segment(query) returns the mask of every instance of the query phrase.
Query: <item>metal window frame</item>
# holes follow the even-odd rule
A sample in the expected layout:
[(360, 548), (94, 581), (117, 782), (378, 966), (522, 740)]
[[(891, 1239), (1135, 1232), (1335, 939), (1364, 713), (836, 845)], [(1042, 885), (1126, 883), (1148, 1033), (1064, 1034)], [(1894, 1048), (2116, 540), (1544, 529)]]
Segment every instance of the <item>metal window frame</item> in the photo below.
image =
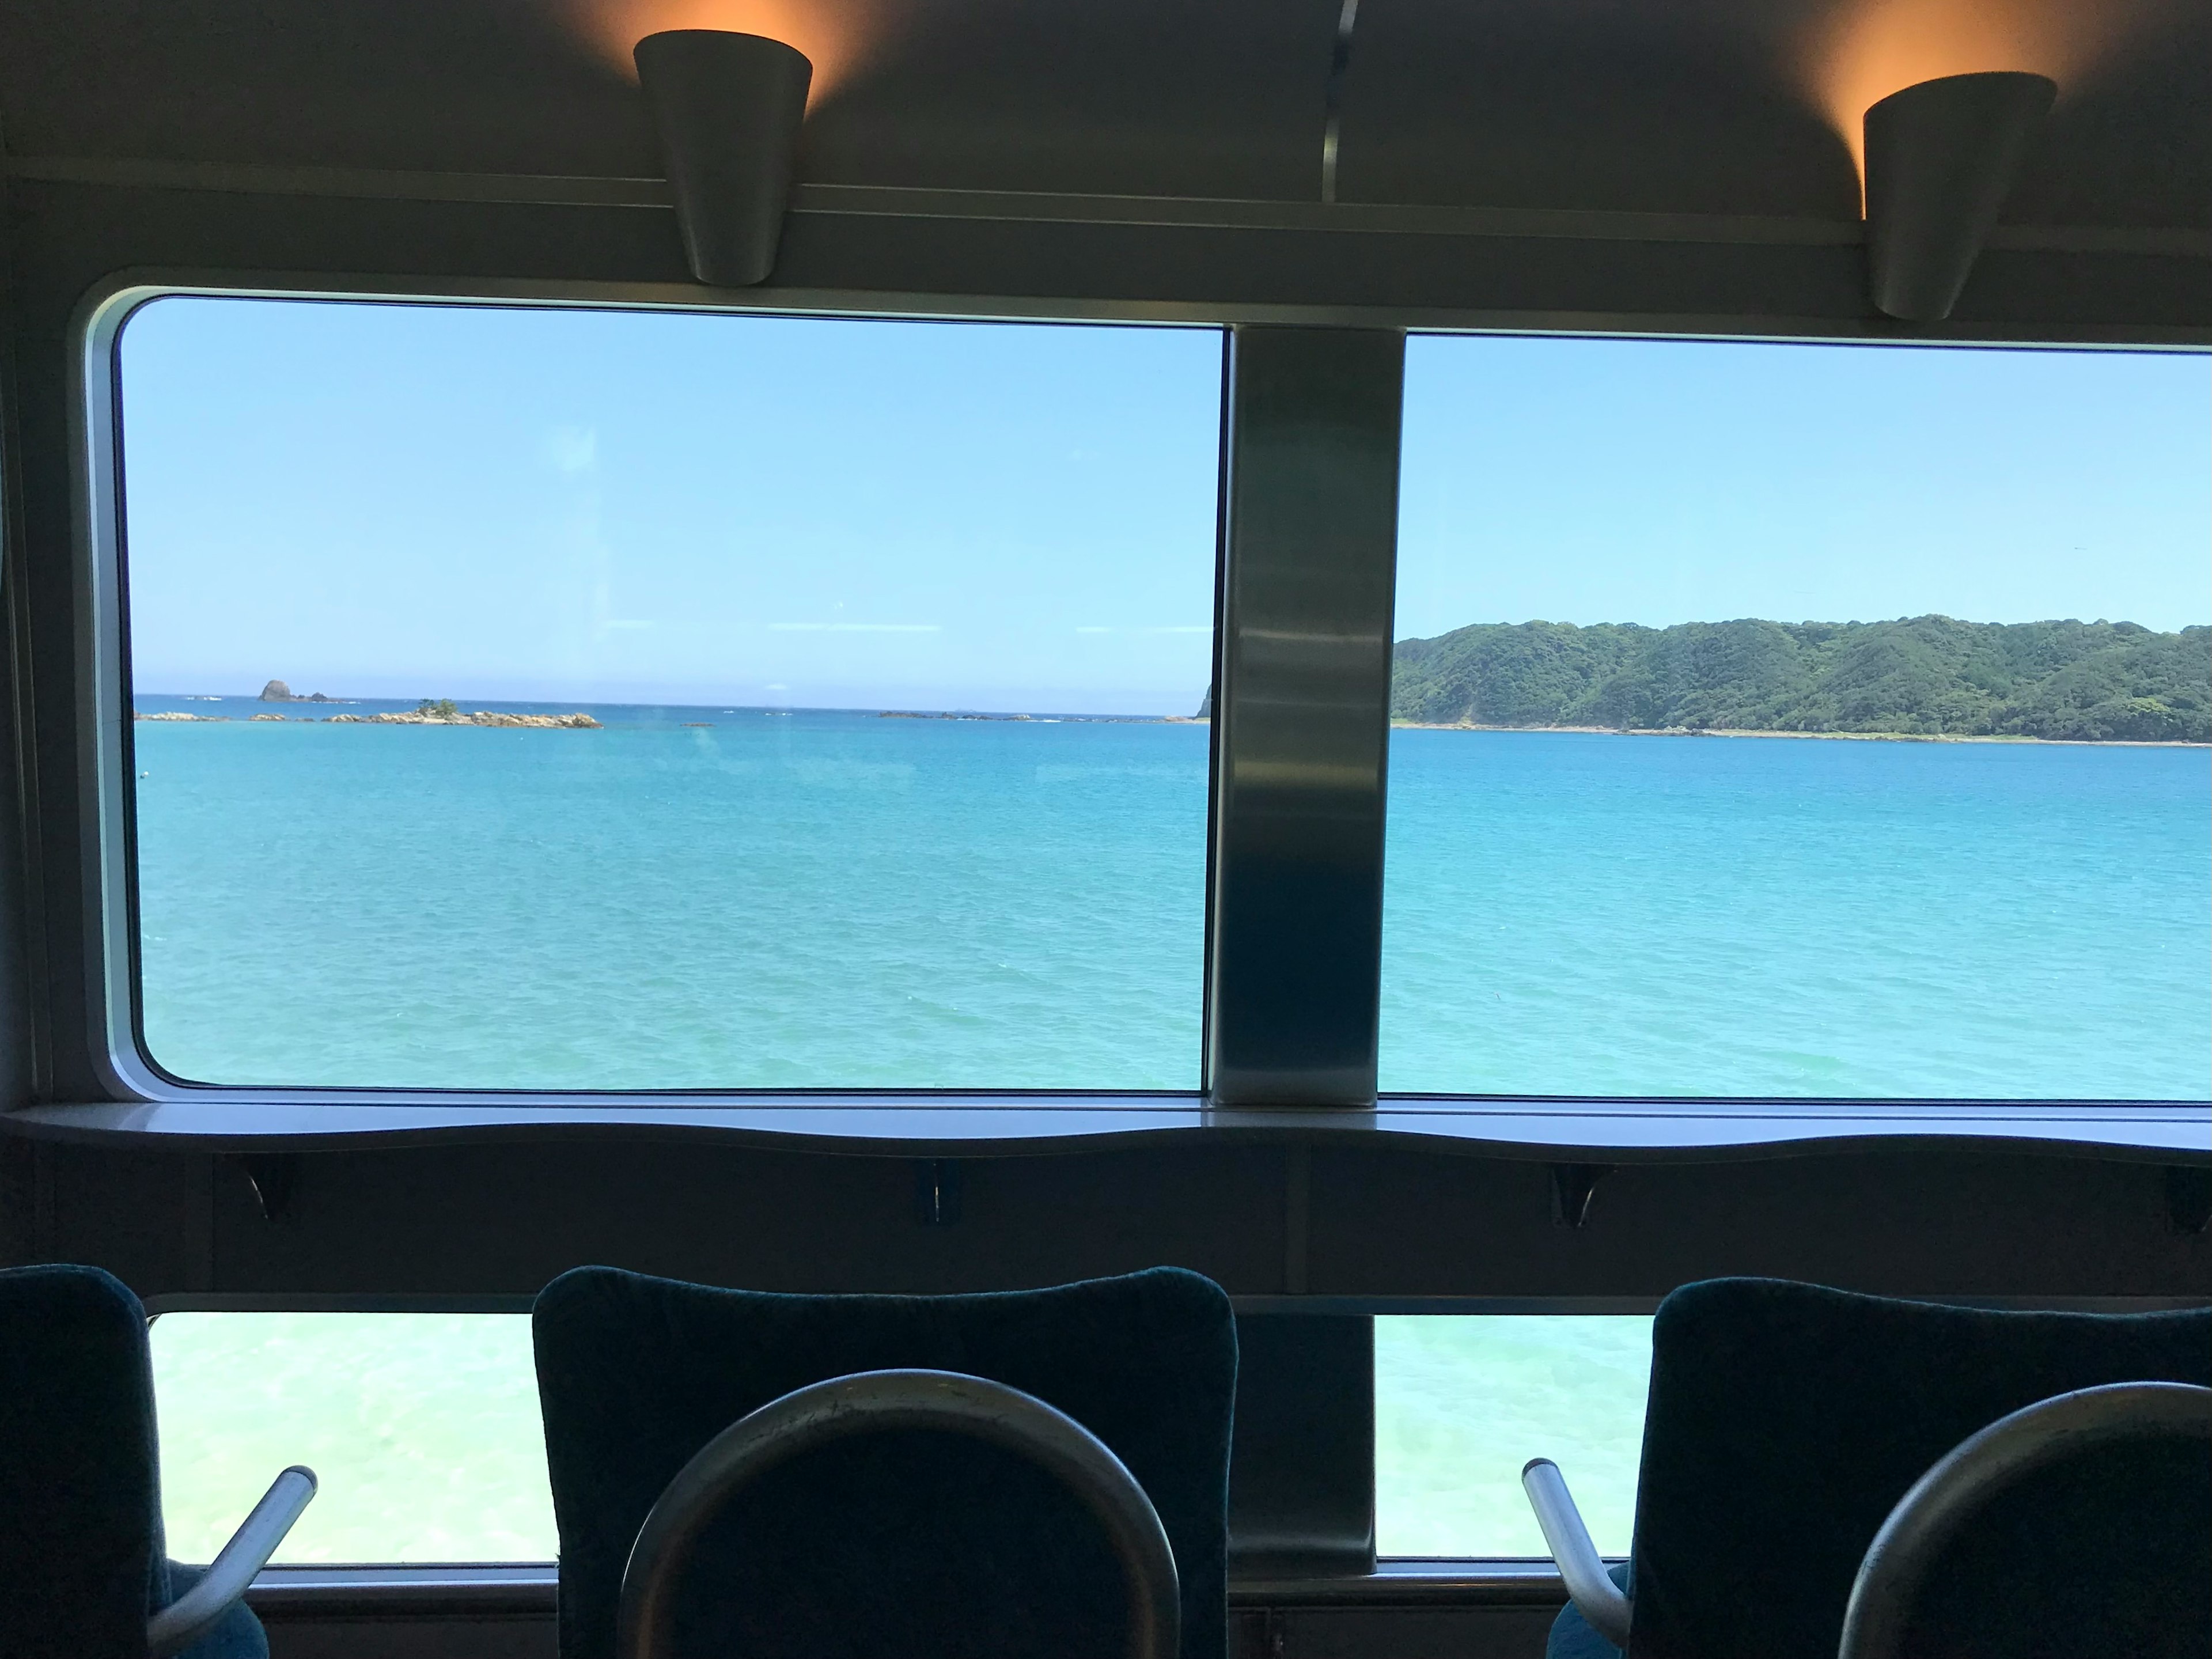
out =
[(1396, 331), (1241, 327), (1231, 331), (1215, 719), (1214, 848), (1206, 1037), (1211, 1095), (1218, 1106), (1371, 1108), (1376, 1103), (1382, 960), (1382, 876), (1405, 335)]
[[(1898, 342), (1760, 330), (1753, 319), (1725, 333), (1663, 319), (1620, 329), (1595, 319), (1522, 319), (1519, 327), (1390, 325), (1358, 311), (1249, 315), (1180, 303), (1070, 302), (803, 290), (735, 295), (677, 284), (372, 278), (250, 271), (143, 270), (118, 272), (87, 294), (69, 335), (75, 556), (81, 594), (75, 664), (81, 788), (75, 818), (87, 867), (86, 980), (94, 1073), (108, 1098), (19, 1107), (8, 1120), (30, 1134), (153, 1139), (207, 1145), (631, 1132), (641, 1126), (790, 1145), (956, 1147), (976, 1152), (1220, 1130), (1358, 1135), (1546, 1153), (1699, 1155), (1873, 1140), (1972, 1138), (2132, 1157), (2200, 1154), (2209, 1108), (2199, 1102), (1376, 1095), (1375, 1079), (1397, 429), (1407, 332), (1499, 332), (1579, 337), (1759, 339), (1929, 350), (1968, 346), (2083, 349), (2082, 341), (1952, 337)], [(1190, 1091), (837, 1090), (527, 1091), (232, 1086), (178, 1082), (155, 1066), (140, 1040), (130, 777), (117, 340), (131, 313), (147, 301), (175, 295), (889, 320), (1148, 325), (1218, 328), (1225, 335), (1215, 682), (1200, 1086)], [(1286, 930), (1247, 902), (1254, 866), (1273, 860), (1301, 898), (1335, 882), (1331, 927)], [(1282, 434), (1293, 428), (1328, 458), (1329, 479), (1309, 495), (1328, 527), (1282, 514)], [(1281, 951), (1316, 939), (1340, 947), (1335, 975), (1310, 975), (1295, 1000), (1243, 994)], [(1322, 728), (1268, 720), (1288, 700), (1335, 709)], [(2110, 348), (2203, 352), (2197, 342), (2130, 339)], [(1317, 367), (1331, 350), (1373, 360), (1350, 375)], [(1256, 648), (1303, 630), (1304, 652)], [(1353, 569), (1328, 572), (1328, 556), (1357, 550)], [(1304, 833), (1307, 856), (1280, 863)], [(1334, 840), (1312, 830), (1334, 815)]]
[[(750, 302), (671, 286), (427, 283), (125, 273), (102, 284), (84, 301), (72, 331), (70, 397), (73, 421), (74, 556), (82, 594), (76, 691), (84, 783), (77, 814), (88, 877), (87, 993), (94, 1014), (92, 1068), (115, 1102), (147, 1105), (338, 1108), (489, 1108), (506, 1119), (568, 1121), (579, 1106), (613, 1105), (625, 1126), (659, 1106), (706, 1127), (727, 1115), (698, 1109), (709, 1102), (755, 1109), (739, 1129), (774, 1121), (783, 1109), (829, 1106), (872, 1116), (878, 1109), (957, 1102), (989, 1110), (1006, 1104), (1153, 1115), (1206, 1097), (1205, 1047), (1194, 1057), (1195, 1087), (1186, 1090), (694, 1087), (641, 1090), (426, 1089), (338, 1085), (239, 1085), (196, 1082), (169, 1075), (151, 1055), (143, 1035), (133, 795), (124, 441), (118, 345), (131, 318), (146, 305), (176, 296), (536, 310), (617, 311), (823, 320), (1158, 327), (1218, 332), (1228, 352), (1228, 325), (1197, 316), (1073, 313), (976, 306), (896, 307), (876, 296), (778, 295)], [(283, 1132), (258, 1110), (251, 1117), (255, 1133)], [(1220, 550), (1217, 527), (1213, 587), (1218, 605)], [(1210, 926), (1212, 871), (1204, 911)]]

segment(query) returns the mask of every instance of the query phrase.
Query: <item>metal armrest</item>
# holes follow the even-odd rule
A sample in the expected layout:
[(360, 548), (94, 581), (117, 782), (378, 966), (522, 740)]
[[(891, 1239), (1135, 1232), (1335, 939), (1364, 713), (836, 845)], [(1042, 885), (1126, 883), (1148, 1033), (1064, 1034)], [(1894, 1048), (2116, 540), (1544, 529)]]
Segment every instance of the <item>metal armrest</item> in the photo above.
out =
[(701, 1534), (732, 1494), (785, 1461), (850, 1435), (918, 1428), (967, 1436), (1019, 1453), (1060, 1481), (1098, 1521), (1124, 1573), (1129, 1659), (1171, 1659), (1179, 1650), (1179, 1579), (1170, 1543), (1149, 1497), (1115, 1454), (1081, 1425), (1044, 1401), (1000, 1383), (966, 1374), (923, 1370), (896, 1370), (852, 1374), (799, 1389), (757, 1409), (707, 1443), (670, 1482), (641, 1525), (624, 1570), (617, 1615), (617, 1659), (664, 1659), (675, 1650), (672, 1616), (677, 1583)]
[(242, 1596), (317, 1492), (317, 1479), (312, 1469), (295, 1465), (282, 1472), (192, 1589), (149, 1619), (148, 1644), (150, 1659), (165, 1659), (206, 1635)]
[(1863, 1556), (1845, 1611), (1838, 1659), (1888, 1659), (1900, 1652), (1914, 1598), (1928, 1571), (1962, 1525), (2015, 1480), (2054, 1462), (2113, 1443), (2147, 1438), (2212, 1438), (2212, 1389), (2176, 1382), (2145, 1382), (2099, 1385), (2063, 1394), (2014, 1412), (1966, 1438), (1932, 1466), (1893, 1507)]
[(1631, 1621), (1632, 1600), (1610, 1577), (1556, 1464), (1539, 1457), (1523, 1466), (1522, 1485), (1572, 1602), (1592, 1628), (1615, 1646), (1626, 1650)]

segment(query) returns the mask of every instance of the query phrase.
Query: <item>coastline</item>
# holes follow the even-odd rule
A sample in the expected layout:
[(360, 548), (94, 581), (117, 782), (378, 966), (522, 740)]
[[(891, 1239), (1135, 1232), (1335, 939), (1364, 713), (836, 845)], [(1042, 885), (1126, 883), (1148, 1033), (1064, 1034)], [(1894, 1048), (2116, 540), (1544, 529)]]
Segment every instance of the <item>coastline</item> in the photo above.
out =
[(2005, 734), (1963, 734), (1851, 732), (1811, 732), (1756, 729), (1669, 727), (1666, 728), (1621, 728), (1595, 726), (1510, 725), (1463, 722), (1443, 723), (1394, 720), (1389, 722), (1393, 729), (1493, 732), (1570, 733), (1644, 737), (1703, 737), (1745, 738), (1831, 740), (1941, 744), (1982, 744), (2018, 745), (2209, 749), (2212, 744), (2185, 740), (2064, 739)]
[[(511, 709), (442, 710), (419, 707), (367, 714), (283, 714), (265, 709), (248, 714), (134, 708), (131, 719), (138, 722), (348, 724), (600, 729), (604, 723), (589, 713), (521, 713)], [(767, 708), (749, 705), (739, 709), (720, 708), (720, 714), (785, 717), (798, 714), (925, 721), (1034, 724), (1206, 725), (1207, 716), (1079, 712), (1047, 713), (853, 708)], [(595, 704), (601, 711), (715, 712), (715, 705)], [(228, 699), (198, 694), (154, 694), (167, 701), (264, 702), (264, 699)], [(685, 728), (710, 728), (720, 722), (702, 720), (679, 722)], [(362, 699), (324, 699), (329, 706)]]
[(410, 711), (381, 713), (366, 715), (346, 714), (325, 716), (304, 715), (294, 717), (271, 713), (258, 713), (235, 722), (233, 716), (175, 711), (133, 711), (134, 721), (168, 723), (325, 723), (545, 729), (601, 729), (601, 722), (582, 712), (562, 715), (520, 714), (486, 710), (444, 715)]
[[(1678, 727), (1626, 728), (1588, 725), (1516, 725), (1474, 722), (1431, 722), (1392, 719), (1391, 729), (1502, 733), (1557, 733), (1650, 738), (1677, 737), (2000, 745), (2212, 749), (2212, 744), (2185, 740), (2051, 738), (2023, 735)], [(356, 724), (550, 729), (599, 729), (602, 723), (587, 714), (526, 714), (496, 711), (458, 712), (449, 716), (410, 710), (365, 714), (295, 715), (261, 713), (244, 717), (245, 723)], [(1042, 715), (968, 712), (832, 710), (824, 712), (874, 715), (879, 719), (1001, 722), (1207, 725), (1210, 716)], [(239, 716), (185, 712), (135, 710), (135, 721), (168, 723), (234, 723)], [(710, 726), (714, 722), (685, 722), (689, 725)]]

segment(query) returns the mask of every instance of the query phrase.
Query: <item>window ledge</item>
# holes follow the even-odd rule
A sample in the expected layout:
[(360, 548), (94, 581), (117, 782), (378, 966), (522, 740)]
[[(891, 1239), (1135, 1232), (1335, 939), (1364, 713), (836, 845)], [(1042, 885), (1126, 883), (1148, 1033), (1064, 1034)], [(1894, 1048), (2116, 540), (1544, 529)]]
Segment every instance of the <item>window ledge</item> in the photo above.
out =
[(124, 1142), (230, 1151), (313, 1142), (325, 1146), (514, 1139), (699, 1137), (791, 1148), (908, 1156), (988, 1156), (1181, 1138), (1417, 1144), (1509, 1157), (1652, 1159), (1953, 1140), (2140, 1160), (2212, 1164), (2212, 1105), (2206, 1103), (1530, 1099), (1392, 1096), (1372, 1109), (1214, 1108), (1195, 1095), (893, 1094), (712, 1098), (391, 1094), (329, 1096), (244, 1091), (155, 1102), (46, 1104), (0, 1113), (0, 1132), (52, 1139)]
[(327, 1565), (276, 1565), (263, 1569), (246, 1598), (258, 1614), (298, 1618), (445, 1616), (553, 1618), (556, 1610), (557, 1565), (550, 1564), (453, 1564), (431, 1566)]
[[(559, 1572), (555, 1564), (543, 1563), (425, 1565), (280, 1565), (264, 1569), (248, 1595), (257, 1613), (281, 1617), (414, 1616), (554, 1617)], [(1558, 1605), (1565, 1601), (1565, 1589), (1552, 1562), (1543, 1559), (1384, 1559), (1370, 1575), (1230, 1580), (1231, 1607), (1399, 1605)]]

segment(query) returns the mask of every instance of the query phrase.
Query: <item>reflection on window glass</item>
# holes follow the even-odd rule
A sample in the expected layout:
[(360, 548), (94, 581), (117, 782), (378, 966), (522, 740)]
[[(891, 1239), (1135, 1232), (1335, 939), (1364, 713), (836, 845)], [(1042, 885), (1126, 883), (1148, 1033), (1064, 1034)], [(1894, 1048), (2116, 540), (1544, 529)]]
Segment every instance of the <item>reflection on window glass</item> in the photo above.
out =
[(1210, 679), (1220, 337), (1209, 331), (898, 323), (167, 298), (136, 314), (121, 343), (143, 1033), (152, 1060), (180, 1078), (226, 1084), (568, 1088), (973, 1086), (1191, 1089), (1198, 1079), (1207, 738), (1197, 714)]
[(2212, 1085), (2212, 360), (2198, 356), (1457, 337), (1415, 339), (1408, 349), (1380, 1062), (1385, 1090), (1471, 1093), (2205, 1099)]
[(557, 1554), (527, 1316), (489, 1315), (178, 1312), (156, 1318), (151, 1331), (168, 1553), (179, 1561), (210, 1561), (282, 1468), (297, 1462), (316, 1470), (320, 1490), (274, 1559), (279, 1563), (393, 1563), (549, 1561)]
[(1601, 1553), (1626, 1556), (1630, 1547), (1650, 1359), (1650, 1317), (1647, 1316), (1389, 1316), (1375, 1319), (1377, 1553), (1392, 1557), (1543, 1557), (1547, 1552), (1520, 1482), (1520, 1471), (1532, 1457), (1547, 1456), (1559, 1465)]

